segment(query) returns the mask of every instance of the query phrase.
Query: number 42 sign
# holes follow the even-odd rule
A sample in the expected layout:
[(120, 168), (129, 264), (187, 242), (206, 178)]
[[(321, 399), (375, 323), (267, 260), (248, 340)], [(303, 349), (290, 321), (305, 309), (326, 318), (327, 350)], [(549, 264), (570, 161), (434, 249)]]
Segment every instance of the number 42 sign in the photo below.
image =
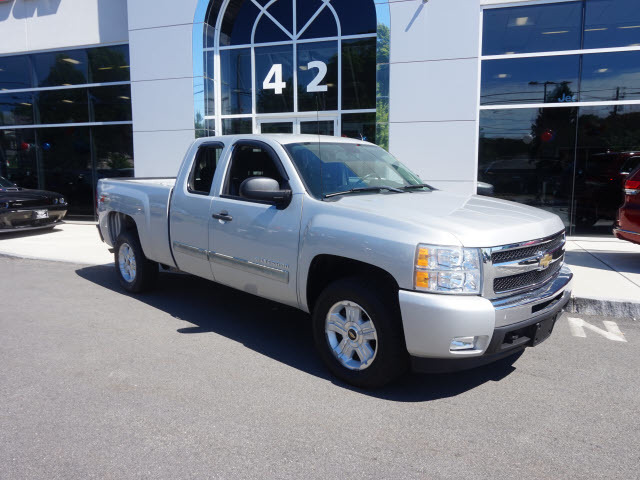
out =
[[(274, 64), (271, 68), (263, 82), (263, 90), (273, 89), (275, 94), (282, 94), (287, 85), (282, 79), (282, 64)], [(327, 72), (327, 65), (321, 61), (312, 61), (307, 64), (307, 69), (315, 68), (319, 70), (316, 76), (307, 87), (307, 92), (327, 92), (328, 88), (327, 85), (319, 85), (325, 77)]]

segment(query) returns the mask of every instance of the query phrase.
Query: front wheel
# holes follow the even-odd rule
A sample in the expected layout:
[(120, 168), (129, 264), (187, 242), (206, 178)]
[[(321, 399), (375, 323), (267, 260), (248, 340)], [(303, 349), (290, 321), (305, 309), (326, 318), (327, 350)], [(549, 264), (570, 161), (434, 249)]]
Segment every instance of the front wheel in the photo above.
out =
[(116, 270), (119, 281), (123, 288), (129, 292), (134, 293), (139, 293), (149, 289), (153, 286), (157, 278), (158, 272), (158, 264), (147, 259), (143, 252), (138, 238), (136, 234), (130, 231), (124, 231), (118, 237), (116, 241), (114, 257)]
[(375, 388), (380, 387), (394, 380), (404, 373), (408, 366), (408, 359), (397, 301), (393, 292), (373, 289), (364, 286), (372, 283), (362, 278), (350, 278), (337, 281), (329, 285), (320, 295), (313, 312), (313, 323), (314, 341), (321, 357), (331, 372), (339, 378), (352, 385), (363, 388)]

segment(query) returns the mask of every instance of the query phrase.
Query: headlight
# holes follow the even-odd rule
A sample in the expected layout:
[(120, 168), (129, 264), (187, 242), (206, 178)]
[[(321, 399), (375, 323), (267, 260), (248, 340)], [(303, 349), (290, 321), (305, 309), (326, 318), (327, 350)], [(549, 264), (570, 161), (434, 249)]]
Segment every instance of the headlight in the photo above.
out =
[(419, 244), (417, 250), (414, 275), (414, 285), (416, 290), (438, 293), (461, 294), (479, 294), (481, 286), (480, 251), (475, 248), (449, 247)]
[(59, 198), (58, 203), (60, 204), (64, 204), (65, 202), (65, 201), (64, 197), (60, 197), (62, 198)]

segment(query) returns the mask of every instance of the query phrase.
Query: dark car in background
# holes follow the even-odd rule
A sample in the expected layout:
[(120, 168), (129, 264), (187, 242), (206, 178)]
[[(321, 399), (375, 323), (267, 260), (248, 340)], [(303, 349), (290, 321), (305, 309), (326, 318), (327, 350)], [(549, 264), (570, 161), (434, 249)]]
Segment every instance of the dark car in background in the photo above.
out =
[(624, 185), (625, 201), (622, 207), (619, 209), (618, 216), (614, 229), (614, 235), (621, 239), (640, 244), (640, 166), (632, 172), (627, 177)]
[(0, 233), (37, 229), (52, 228), (61, 222), (67, 212), (67, 203), (64, 197), (57, 193), (46, 191), (21, 188), (3, 177), (0, 177)]

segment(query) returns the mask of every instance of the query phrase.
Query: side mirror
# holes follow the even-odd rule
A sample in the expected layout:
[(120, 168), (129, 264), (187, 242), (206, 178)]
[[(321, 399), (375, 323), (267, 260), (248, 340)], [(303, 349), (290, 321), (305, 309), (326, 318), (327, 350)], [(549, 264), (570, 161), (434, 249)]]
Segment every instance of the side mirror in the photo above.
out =
[(272, 178), (264, 177), (252, 177), (243, 181), (240, 187), (240, 196), (247, 199), (272, 203), (281, 208), (287, 207), (291, 200), (292, 196), (291, 190), (281, 190), (278, 182)]

